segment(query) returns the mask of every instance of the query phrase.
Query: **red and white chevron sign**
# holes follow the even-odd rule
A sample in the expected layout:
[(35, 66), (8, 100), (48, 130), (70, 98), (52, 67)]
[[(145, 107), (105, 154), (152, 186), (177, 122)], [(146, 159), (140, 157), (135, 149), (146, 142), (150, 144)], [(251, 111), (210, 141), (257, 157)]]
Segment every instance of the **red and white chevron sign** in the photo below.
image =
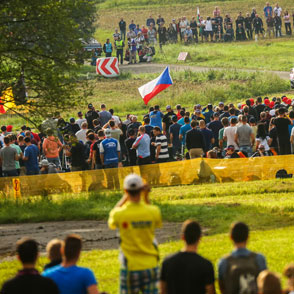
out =
[(115, 57), (108, 57), (104, 58), (98, 58), (96, 62), (96, 71), (98, 75), (101, 75), (105, 77), (116, 77), (120, 75), (118, 64), (118, 59)]

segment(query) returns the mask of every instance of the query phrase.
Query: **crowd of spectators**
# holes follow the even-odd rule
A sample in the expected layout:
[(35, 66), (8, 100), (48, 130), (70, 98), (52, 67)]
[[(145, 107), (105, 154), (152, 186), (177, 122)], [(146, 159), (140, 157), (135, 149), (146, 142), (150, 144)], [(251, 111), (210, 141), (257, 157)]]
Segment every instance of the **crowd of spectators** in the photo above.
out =
[[(267, 2), (261, 14), (255, 8), (245, 14), (239, 12), (234, 18), (227, 13), (222, 12), (219, 7), (215, 7), (211, 16), (204, 17), (199, 13), (190, 19), (184, 16), (167, 21), (159, 14), (157, 19), (150, 15), (144, 25), (136, 24), (133, 19), (128, 25), (125, 20), (121, 18), (113, 35), (113, 46), (109, 38), (106, 43), (93, 53), (93, 65), (95, 65), (95, 59), (100, 56), (104, 52), (106, 57), (110, 57), (116, 50), (116, 55), (122, 64), (124, 57), (130, 63), (137, 63), (137, 55), (140, 62), (150, 62), (155, 52), (155, 45), (159, 44), (161, 49), (163, 45), (176, 43), (179, 41), (185, 44), (190, 44), (207, 41), (216, 42), (226, 42), (252, 40), (255, 39), (256, 41), (260, 38), (279, 38), (285, 35), (292, 36), (292, 26), (294, 23), (294, 12), (290, 12), (281, 8), (277, 2), (273, 7)], [(291, 22), (291, 16), (293, 19), (293, 24)], [(124, 55), (124, 48), (126, 49)]]
[(166, 112), (161, 111), (159, 105), (149, 108), (149, 112), (140, 119), (134, 114), (128, 114), (124, 121), (114, 113), (113, 109), (106, 110), (106, 105), (102, 104), (99, 112), (90, 103), (84, 118), (82, 111), (77, 114), (78, 118), (70, 118), (68, 122), (57, 114), (56, 118), (49, 119), (42, 124), (39, 131), (35, 132), (26, 126), (22, 126), (20, 130), (16, 130), (10, 125), (1, 127), (0, 142), (0, 160), (3, 176), (33, 175), (38, 174), (55, 173), (63, 171), (78, 171), (92, 169), (106, 169), (127, 166), (141, 165), (179, 160), (186, 160), (199, 157), (216, 158), (235, 158), (285, 155), (293, 153), (294, 135), (293, 123), (294, 119), (293, 101), (285, 96), (281, 97), (249, 99), (243, 104), (234, 105), (233, 103), (227, 104), (220, 102), (216, 105), (209, 104), (204, 107), (199, 104), (195, 105), (191, 111), (180, 105), (176, 105), (175, 110), (170, 106), (166, 106)]
[[(131, 173), (124, 179), (124, 188), (125, 192), (122, 198), (110, 212), (108, 223), (110, 229), (118, 229), (120, 238), (120, 289), (119, 293), (124, 294), (168, 294), (215, 294), (215, 274), (212, 262), (198, 254), (198, 246), (201, 241), (202, 231), (199, 223), (193, 220), (188, 220), (183, 223), (181, 235), (184, 244), (182, 250), (166, 257), (159, 268), (159, 252), (155, 237), (155, 229), (162, 227), (161, 213), (158, 207), (150, 203), (149, 195), (150, 189), (140, 176)], [(66, 237), (64, 241), (53, 239), (47, 246), (48, 257), (50, 262), (46, 264), (41, 275), (36, 268), (38, 256), (38, 243), (34, 239), (24, 238), (17, 242), (17, 256), (23, 267), (14, 277), (4, 283), (0, 292), (2, 294), (16, 294), (23, 293), (38, 294), (42, 293), (47, 294), (99, 294), (98, 281), (91, 269), (78, 266), (82, 245), (82, 240), (80, 236), (72, 234)], [(247, 249), (249, 234), (249, 228), (244, 222), (237, 222), (231, 225), (230, 236), (234, 249), (230, 254), (220, 259), (218, 265), (218, 278), (219, 288), (222, 294), (244, 293), (257, 294), (272, 294), (293, 293), (294, 287), (294, 264), (285, 267), (284, 274), (288, 280), (287, 288), (282, 293), (280, 277), (267, 269), (267, 264), (265, 256)], [(104, 287), (99, 284), (99, 289)]]

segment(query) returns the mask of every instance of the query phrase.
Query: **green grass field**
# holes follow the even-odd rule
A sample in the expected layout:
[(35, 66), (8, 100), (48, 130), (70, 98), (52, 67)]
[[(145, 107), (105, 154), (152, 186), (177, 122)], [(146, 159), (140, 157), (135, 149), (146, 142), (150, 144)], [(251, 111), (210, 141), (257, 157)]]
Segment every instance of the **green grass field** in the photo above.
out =
[[(267, 258), (269, 268), (274, 271), (281, 272), (284, 266), (294, 260), (294, 254), (292, 248), (294, 232), (293, 222), (294, 218), (294, 182), (291, 178), (287, 180), (279, 180), (252, 182), (250, 184), (242, 183), (212, 184), (207, 185), (168, 187), (153, 189), (151, 196), (152, 202), (160, 206), (164, 221), (174, 221), (181, 222), (188, 218), (197, 219), (206, 230), (200, 246), (200, 253), (212, 261), (217, 266), (218, 259), (233, 249), (228, 236), (229, 225), (233, 222), (238, 220), (247, 222), (253, 231), (250, 238), (249, 248), (265, 254)], [(0, 223), (38, 221), (93, 219), (107, 219), (108, 213), (122, 194), (113, 192), (108, 194), (74, 195), (55, 196), (51, 199), (32, 198), (15, 203), (14, 201), (0, 201)], [(116, 294), (118, 286), (118, 275), (119, 267), (117, 250), (96, 251), (98, 250), (83, 253), (80, 264), (92, 268), (99, 281), (101, 290)], [(15, 273), (19, 265), (16, 261), (0, 262), (0, 284)], [(161, 260), (164, 256), (181, 249), (182, 243), (176, 241), (160, 245)], [(40, 258), (39, 269), (47, 262), (47, 258)]]

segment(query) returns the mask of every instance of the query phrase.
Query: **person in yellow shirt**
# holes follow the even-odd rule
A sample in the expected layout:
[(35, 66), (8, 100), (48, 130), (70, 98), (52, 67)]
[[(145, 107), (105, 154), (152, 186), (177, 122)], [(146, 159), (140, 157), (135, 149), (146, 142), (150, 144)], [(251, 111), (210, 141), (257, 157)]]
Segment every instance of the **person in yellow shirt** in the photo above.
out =
[(148, 185), (144, 185), (142, 178), (135, 174), (129, 174), (124, 181), (124, 189), (125, 193), (122, 198), (112, 210), (109, 217), (108, 224), (111, 229), (118, 229), (120, 234), (120, 259), (121, 263), (120, 280), (120, 294), (127, 294), (144, 293), (153, 294), (158, 294), (159, 267), (158, 269), (159, 254), (155, 237), (155, 229), (161, 227), (162, 223), (160, 211), (158, 207), (150, 204), (149, 196), (150, 188)]

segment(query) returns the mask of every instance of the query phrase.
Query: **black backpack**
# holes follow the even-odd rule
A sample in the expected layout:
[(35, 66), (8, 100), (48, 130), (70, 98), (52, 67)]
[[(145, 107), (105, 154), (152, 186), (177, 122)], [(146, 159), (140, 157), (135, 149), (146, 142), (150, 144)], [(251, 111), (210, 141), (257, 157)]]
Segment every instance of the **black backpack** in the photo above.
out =
[(225, 277), (225, 294), (258, 294), (256, 280), (258, 275), (260, 271), (258, 265), (256, 261), (256, 254), (251, 252), (249, 256), (243, 256), (235, 257), (231, 255), (227, 258), (227, 269)]

